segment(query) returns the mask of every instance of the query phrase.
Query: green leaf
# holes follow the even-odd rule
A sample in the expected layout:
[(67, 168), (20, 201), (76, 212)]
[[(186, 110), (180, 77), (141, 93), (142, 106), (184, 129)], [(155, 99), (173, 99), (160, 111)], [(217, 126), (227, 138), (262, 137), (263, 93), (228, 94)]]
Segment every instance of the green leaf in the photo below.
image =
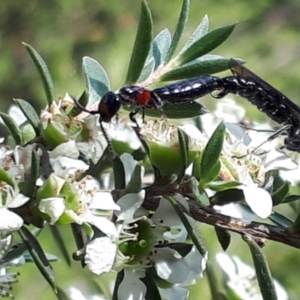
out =
[(83, 62), (82, 64), (83, 70), (86, 80), (89, 99), (88, 103), (91, 105), (92, 104), (99, 101), (104, 94), (110, 90), (110, 83), (106, 72), (102, 66), (95, 60), (87, 56), (83, 58)]
[(213, 134), (207, 144), (203, 152), (201, 157), (200, 172), (201, 181), (205, 182), (209, 182), (212, 174), (212, 172), (216, 171), (217, 167), (215, 166), (217, 163), (219, 159), (223, 146), (224, 137), (225, 133), (225, 126), (223, 122), (221, 122), (215, 130)]
[(244, 235), (243, 239), (247, 244), (249, 246), (254, 264), (257, 279), (263, 299), (266, 300), (278, 300), (275, 288), (273, 279), (269, 268), (267, 260), (264, 254), (261, 249), (257, 244), (252, 238), (252, 237), (248, 235)]
[(177, 129), (177, 130), (179, 145), (181, 160), (180, 168), (178, 172), (177, 180), (177, 183), (181, 183), (185, 175), (186, 168), (188, 167), (189, 159), (189, 155), (188, 150), (189, 152), (188, 137), (187, 135), (182, 129), (178, 128)]
[(168, 200), (171, 204), (175, 210), (181, 220), (187, 231), (189, 235), (189, 236), (200, 253), (203, 257), (206, 257), (207, 253), (205, 242), (203, 237), (200, 231), (200, 224), (193, 219), (192, 217), (188, 216), (188, 212), (185, 209), (175, 198), (171, 197), (167, 197)]
[(156, 281), (154, 279), (151, 273), (150, 275), (148, 270), (146, 273), (146, 276), (139, 279), (144, 283), (144, 284), (146, 287), (146, 291), (145, 300), (154, 300), (152, 299), (158, 300), (162, 300), (162, 298), (159, 292), (158, 285)]
[(152, 43), (152, 50), (153, 56), (155, 63), (155, 68), (153, 69), (157, 69), (157, 67), (164, 63), (165, 60), (171, 45), (171, 34), (169, 30), (168, 29), (164, 29), (156, 36)]
[(199, 191), (199, 195), (198, 193), (197, 198), (196, 200), (201, 204), (205, 206), (211, 205), (210, 204), (210, 200), (205, 190), (206, 189), (203, 189), (200, 185), (198, 189)]
[(55, 98), (54, 93), (54, 86), (52, 78), (48, 68), (44, 60), (34, 48), (28, 44), (24, 43), (21, 43), (25, 46), (33, 61), (36, 66), (41, 77), (45, 92), (47, 100), (48, 105), (50, 106)]
[(11, 186), (12, 188), (16, 187), (14, 185), (14, 182), (10, 175), (4, 170), (5, 169), (0, 168), (0, 182), (4, 182)]
[(124, 166), (120, 158), (116, 155), (113, 159), (113, 171), (115, 182), (115, 189), (125, 189), (126, 184), (125, 181), (125, 171)]
[(289, 231), (290, 233), (299, 232), (300, 230), (300, 211), (299, 211), (297, 216), (295, 220), (291, 226), (289, 226)]
[(290, 183), (287, 181), (285, 181), (284, 184), (273, 193), (272, 192), (271, 198), (272, 196), (273, 206), (274, 206), (278, 205), (282, 203), (286, 203), (284, 201), (286, 196), (288, 195), (290, 187)]
[(238, 189), (228, 189), (223, 191), (215, 193), (210, 199), (210, 201), (212, 205), (223, 205), (236, 202), (242, 201), (245, 199), (243, 191)]
[(277, 212), (273, 211), (271, 215), (267, 218), (269, 219), (274, 223), (285, 228), (286, 228), (290, 227), (293, 223), (294, 222), (285, 216)]
[(236, 24), (232, 24), (230, 25), (224, 26), (211, 31), (192, 44), (186, 51), (177, 56), (174, 61), (173, 65), (182, 65), (196, 59), (201, 56), (208, 53), (216, 48), (220, 45), (229, 37), (233, 30)]
[(170, 71), (164, 74), (160, 77), (160, 81), (167, 81), (180, 80), (188, 78), (197, 77), (203, 75), (212, 74), (224, 71), (228, 69), (229, 59), (216, 55), (206, 55), (201, 57), (183, 65), (173, 69)]
[(291, 195), (287, 197), (286, 197), (282, 203), (282, 204), (285, 203), (289, 203), (294, 202), (300, 200), (300, 195)]
[(187, 21), (189, 12), (190, 4), (190, 0), (183, 0), (182, 8), (181, 11), (177, 26), (173, 37), (172, 42), (165, 60), (165, 63), (169, 62), (174, 54), (176, 50), (181, 37)]
[(39, 157), (36, 152), (37, 151), (32, 151), (31, 154), (32, 154), (31, 159), (31, 165), (30, 174), (25, 174), (27, 175), (27, 179), (26, 182), (22, 182), (19, 184), (20, 190), (25, 196), (32, 197), (34, 194), (36, 187), (36, 182), (40, 174), (39, 169), (40, 171), (40, 161)]
[[(135, 132), (137, 136), (140, 141), (142, 146), (147, 154), (148, 158), (150, 158), (150, 151), (149, 146), (147, 142), (142, 135), (139, 134), (137, 130), (135, 130)], [(159, 181), (161, 177), (160, 170), (153, 164), (151, 160), (150, 161), (151, 165), (153, 169), (154, 178), (154, 182), (158, 182)]]
[(141, 14), (135, 41), (134, 46), (132, 53), (128, 71), (126, 79), (126, 84), (131, 84), (137, 82), (138, 78), (139, 78), (145, 63), (147, 57), (150, 50), (152, 38), (152, 28), (153, 24), (152, 20), (151, 13), (145, 0), (143, 0), (141, 7)]
[(130, 180), (126, 187), (126, 193), (137, 193), (141, 190), (142, 184), (142, 178), (141, 174), (142, 170), (142, 163), (140, 162), (138, 163), (137, 163), (133, 172)]
[(138, 80), (137, 81), (137, 82), (141, 82), (145, 80), (153, 73), (155, 66), (155, 61), (153, 57), (148, 61), (146, 62), (145, 67), (144, 67)]
[(23, 226), (18, 232), (22, 240), (26, 246), (36, 265), (41, 273), (51, 286), (53, 289), (56, 294), (57, 292), (57, 285), (55, 275), (53, 270), (42, 248), (37, 240), (27, 228)]
[(203, 36), (208, 33), (209, 27), (209, 19), (207, 15), (205, 15), (198, 26), (197, 27), (188, 41), (185, 45), (180, 52), (180, 54), (184, 52), (188, 48)]
[(60, 227), (55, 225), (53, 226), (49, 226), (50, 231), (52, 235), (53, 240), (54, 240), (57, 247), (61, 252), (68, 266), (71, 266), (71, 259), (68, 250), (67, 246), (67, 242), (64, 239), (60, 230)]
[(229, 232), (223, 229), (216, 226), (215, 227), (215, 231), (217, 235), (218, 241), (219, 241), (221, 246), (224, 251), (226, 251), (230, 244), (231, 238), (231, 236)]
[(49, 123), (47, 127), (48, 128), (42, 129), (42, 135), (46, 141), (48, 147), (54, 148), (61, 144), (68, 141), (65, 135), (57, 128), (52, 124), (54, 123)]
[(207, 187), (214, 191), (218, 192), (224, 191), (230, 189), (232, 189), (242, 184), (239, 182), (232, 181), (230, 182), (219, 181), (216, 181), (208, 183)]
[(12, 136), (16, 145), (23, 145), (22, 134), (19, 127), (13, 119), (7, 114), (0, 112), (0, 115), (4, 123), (10, 132), (10, 133)]
[[(165, 103), (163, 109), (164, 112), (168, 119), (176, 119), (193, 118), (205, 114), (209, 112), (207, 108), (201, 104), (197, 102), (193, 101), (194, 102), (187, 101), (189, 102), (184, 102), (176, 104), (169, 103)], [(160, 113), (156, 110), (152, 109), (145, 109), (145, 115), (147, 116), (159, 118), (161, 117)], [(127, 106), (122, 108), (127, 111), (132, 111), (136, 107), (132, 106)]]
[(40, 135), (40, 119), (34, 108), (32, 107), (30, 103), (24, 100), (20, 99), (14, 99), (14, 101), (20, 109), (25, 116), (26, 118), (33, 128), (37, 137), (38, 136)]
[[(89, 101), (89, 94), (85, 91), (83, 91), (83, 92), (80, 97), (79, 96), (78, 102), (82, 107), (86, 107)], [(69, 113), (68, 115), (71, 117), (74, 117), (78, 115), (82, 112), (82, 109), (79, 107), (75, 105)]]
[(206, 172), (205, 178), (201, 178), (200, 183), (202, 187), (206, 186), (207, 184), (208, 183), (214, 180), (218, 177), (219, 174), (221, 169), (221, 165), (220, 161), (217, 161), (211, 168), (209, 172), (207, 174)]

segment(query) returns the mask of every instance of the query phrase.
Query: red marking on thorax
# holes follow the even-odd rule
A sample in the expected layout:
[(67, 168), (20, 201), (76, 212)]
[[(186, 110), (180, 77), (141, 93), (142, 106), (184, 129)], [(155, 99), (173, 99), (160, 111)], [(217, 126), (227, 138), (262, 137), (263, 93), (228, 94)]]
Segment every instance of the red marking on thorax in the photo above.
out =
[(150, 91), (146, 89), (144, 89), (142, 93), (139, 94), (136, 98), (136, 104), (142, 106), (147, 105), (149, 100), (151, 99), (151, 91)]

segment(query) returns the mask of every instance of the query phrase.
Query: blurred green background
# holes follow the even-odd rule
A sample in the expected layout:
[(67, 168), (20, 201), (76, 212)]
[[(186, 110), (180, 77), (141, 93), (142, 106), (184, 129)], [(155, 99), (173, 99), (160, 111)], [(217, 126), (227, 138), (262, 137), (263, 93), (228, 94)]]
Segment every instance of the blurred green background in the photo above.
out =
[[(11, 104), (14, 97), (28, 100), (39, 111), (47, 105), (41, 82), (33, 64), (21, 42), (29, 43), (39, 52), (47, 63), (56, 85), (56, 97), (63, 97), (66, 91), (77, 98), (85, 88), (85, 84), (81, 69), (82, 56), (90, 56), (100, 62), (107, 71), (110, 78), (112, 89), (121, 87), (125, 78), (136, 31), (140, 8), (140, 1), (135, 0), (109, 1), (84, 0), (62, 1), (57, 0), (43, 1), (32, 0), (27, 2), (21, 1), (3, 1), (0, 8), (1, 37), (0, 42), (0, 109), (5, 112)], [(295, 102), (300, 104), (300, 74), (300, 0), (262, 0), (245, 1), (223, 0), (192, 0), (190, 18), (183, 38), (185, 42), (206, 13), (209, 17), (211, 29), (231, 23), (240, 22), (231, 37), (213, 53), (229, 57), (239, 57), (247, 61), (250, 69), (280, 90)], [(286, 287), (291, 299), (299, 299), (300, 287), (298, 280), (300, 273), (300, 254), (298, 250), (268, 241), (265, 249), (273, 275)], [(96, 291), (94, 280), (107, 289), (107, 278), (93, 276), (86, 270), (82, 270), (78, 263), (73, 263), (71, 267), (66, 266), (65, 262), (53, 263), (60, 286), (65, 289), (73, 285), (82, 289), (87, 296)], [(14, 287), (15, 299), (57, 299), (41, 275), (33, 264), (21, 269), (20, 283)], [(158, 0), (149, 0), (149, 5), (153, 15), (155, 34), (167, 27), (174, 32), (182, 2), (181, 0), (164, 1)], [(210, 299), (207, 279), (205, 278), (192, 288), (191, 299)], [(246, 246), (235, 236), (228, 252), (240, 254), (247, 262), (251, 262)], [(204, 224), (203, 231), (208, 241), (211, 261), (214, 261), (214, 252), (221, 250), (212, 234), (212, 229)], [(46, 230), (39, 239), (47, 252), (62, 257), (61, 253), (54, 247), (55, 243)], [(259, 113), (256, 108), (241, 100), (237, 101), (247, 107), (248, 116), (258, 119), (263, 119), (264, 115)], [(62, 232), (67, 241), (71, 231), (67, 227)], [(75, 248), (75, 244), (70, 242), (70, 254)]]

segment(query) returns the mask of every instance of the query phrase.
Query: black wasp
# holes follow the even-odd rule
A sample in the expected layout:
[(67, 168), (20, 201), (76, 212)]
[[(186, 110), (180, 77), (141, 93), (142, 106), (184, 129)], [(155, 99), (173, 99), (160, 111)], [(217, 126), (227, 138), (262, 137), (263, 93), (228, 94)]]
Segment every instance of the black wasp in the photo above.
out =
[(300, 152), (300, 108), (283, 94), (259, 77), (235, 60), (231, 59), (229, 63), (230, 68), (234, 76), (227, 77), (223, 78), (223, 91), (212, 95), (217, 98), (221, 98), (230, 93), (240, 96), (246, 99), (273, 120), (280, 124), (285, 124), (282, 128), (269, 137), (268, 140), (271, 140), (283, 133), (287, 133), (287, 136), (284, 141), (284, 145), (288, 150)]
[(145, 108), (158, 110), (162, 116), (165, 116), (163, 109), (164, 104), (167, 102), (175, 104), (181, 103), (187, 101), (193, 101), (217, 90), (224, 90), (222, 87), (222, 79), (220, 78), (208, 75), (205, 75), (171, 84), (151, 90), (145, 88), (140, 86), (125, 86), (115, 92), (110, 91), (104, 94), (99, 103), (98, 109), (94, 111), (87, 110), (78, 103), (76, 103), (82, 110), (92, 114), (100, 114), (100, 122), (110, 122), (113, 117), (117, 114), (122, 105), (132, 105), (137, 107), (129, 114), (130, 120), (138, 126), (135, 116), (141, 109), (143, 114), (142, 118), (144, 121), (144, 110)]
[(102, 122), (110, 122), (113, 117), (117, 114), (122, 105), (133, 105), (137, 107), (129, 114), (131, 120), (138, 126), (135, 116), (142, 109), (144, 120), (144, 110), (145, 108), (158, 110), (163, 117), (164, 115), (163, 107), (166, 102), (175, 104), (187, 101), (193, 101), (208, 94), (216, 98), (221, 98), (230, 93), (243, 97), (256, 106), (273, 120), (280, 124), (284, 123), (283, 127), (267, 139), (271, 140), (280, 135), (281, 133), (286, 132), (287, 136), (284, 141), (285, 147), (290, 150), (300, 152), (300, 108), (280, 92), (235, 60), (231, 58), (229, 66), (234, 76), (230, 76), (222, 78), (209, 75), (204, 75), (190, 79), (185, 80), (151, 90), (138, 86), (124, 86), (116, 92), (108, 91), (101, 99), (97, 110), (91, 112), (78, 104), (81, 109), (91, 114), (100, 114), (100, 124), (102, 127)]

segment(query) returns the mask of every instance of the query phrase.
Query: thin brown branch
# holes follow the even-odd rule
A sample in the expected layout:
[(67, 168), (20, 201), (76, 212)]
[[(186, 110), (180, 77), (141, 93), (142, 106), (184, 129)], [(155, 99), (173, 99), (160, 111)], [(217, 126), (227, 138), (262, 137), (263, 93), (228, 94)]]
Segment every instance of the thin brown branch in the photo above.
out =
[[(271, 240), (285, 244), (300, 249), (300, 231), (292, 234), (284, 227), (240, 219), (223, 215), (217, 212), (213, 209), (208, 207), (203, 207), (198, 203), (194, 201), (189, 201), (189, 206), (191, 215), (195, 220), (230, 231), (238, 233), (242, 235), (247, 234), (251, 235), (253, 238), (262, 239), (266, 239)], [(143, 206), (147, 209), (152, 210), (156, 210), (159, 202), (159, 198), (153, 198), (147, 199), (147, 196)]]

